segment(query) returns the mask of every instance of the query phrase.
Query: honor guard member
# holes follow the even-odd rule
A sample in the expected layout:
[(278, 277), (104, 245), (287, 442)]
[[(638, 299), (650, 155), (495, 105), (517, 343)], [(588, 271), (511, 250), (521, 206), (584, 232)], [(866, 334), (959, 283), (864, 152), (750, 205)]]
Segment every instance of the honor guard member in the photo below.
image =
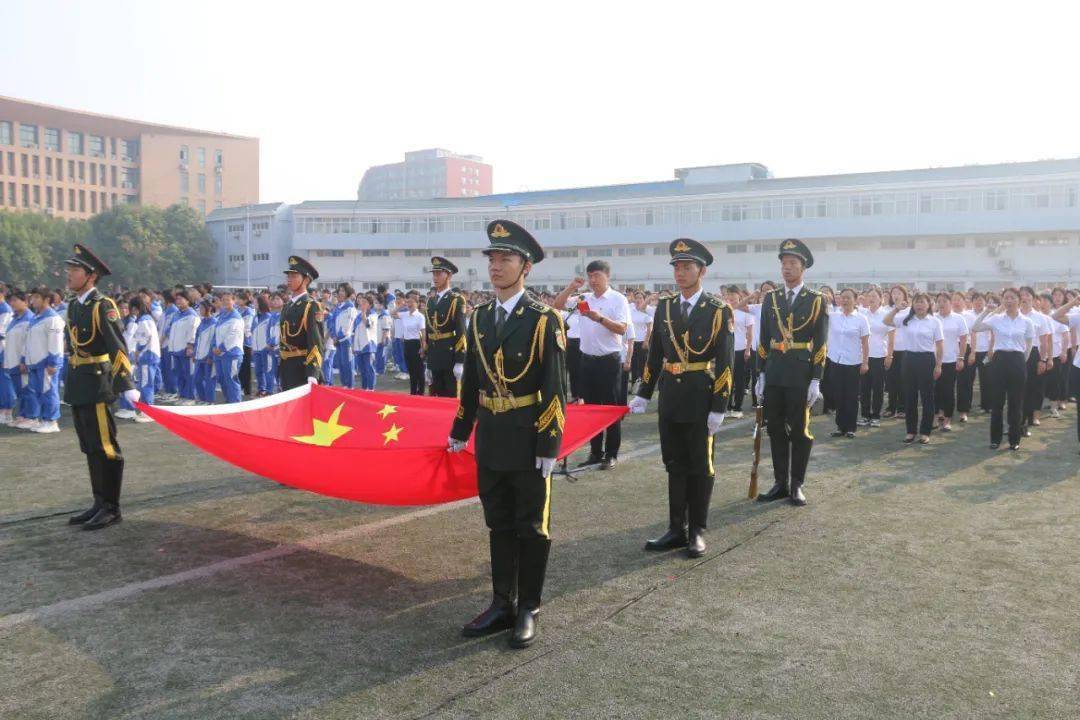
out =
[(290, 298), (281, 311), (279, 327), (280, 331), (280, 361), (279, 369), (281, 389), (288, 390), (309, 383), (316, 383), (321, 372), (325, 342), (325, 324), (320, 318), (322, 312), (320, 304), (307, 293), (309, 284), (318, 278), (318, 272), (307, 260), (292, 255), (289, 259), (289, 267), (285, 271), (288, 291)]
[(111, 274), (108, 266), (83, 245), (75, 244), (73, 257), (67, 260), (67, 288), (75, 294), (67, 309), (68, 331), (65, 341), (65, 350), (69, 360), (69, 370), (64, 390), (64, 400), (71, 406), (73, 423), (78, 437), (81, 450), (87, 457), (94, 502), (90, 509), (69, 519), (70, 524), (83, 526), (84, 530), (97, 530), (119, 522), (121, 517), (119, 502), (124, 462), (116, 436), (116, 426), (109, 406), (119, 394), (132, 404), (139, 400), (139, 392), (134, 385), (119, 311), (114, 301), (97, 290), (95, 284), (99, 278)]
[(489, 533), (493, 594), (492, 605), (463, 628), (464, 636), (483, 636), (513, 627), (510, 643), (515, 649), (529, 646), (537, 637), (537, 620), (550, 546), (551, 470), (561, 446), (565, 421), (564, 359), (565, 335), (559, 312), (538, 302), (523, 287), (532, 265), (544, 259), (543, 249), (527, 231), (513, 222), (501, 220), (488, 224), (488, 272), (496, 297), (475, 309), (470, 324), (460, 402), (449, 440), (450, 452), (463, 450), (476, 424), (475, 454), (478, 473), (478, 488)]
[(632, 413), (642, 413), (657, 386), (660, 390), (659, 425), (662, 459), (668, 474), (669, 528), (662, 536), (646, 543), (646, 550), (661, 551), (685, 546), (690, 558), (702, 557), (706, 550), (704, 536), (714, 479), (713, 454), (713, 436), (721, 427), (733, 387), (733, 309), (718, 297), (702, 290), (701, 282), (713, 257), (702, 244), (692, 239), (676, 239), (669, 247), (675, 282), (680, 291), (660, 297), (653, 321), (652, 337), (640, 388), (629, 404)]
[(766, 294), (762, 302), (758, 353), (764, 365), (756, 389), (759, 399), (764, 394), (764, 417), (770, 439), (775, 485), (757, 500), (765, 502), (787, 497), (793, 505), (806, 505), (802, 487), (813, 441), (809, 426), (810, 409), (821, 395), (819, 388), (827, 357), (828, 311), (826, 299), (821, 293), (805, 288), (802, 273), (813, 265), (813, 257), (808, 247), (798, 239), (787, 239), (780, 244), (779, 256), (784, 283), (781, 287)]
[(427, 366), (431, 376), (431, 396), (456, 397), (458, 383), (463, 375), (466, 342), (465, 325), (465, 301), (461, 294), (450, 288), (451, 277), (458, 272), (458, 268), (446, 258), (436, 256), (431, 258), (431, 270), (436, 297), (429, 299), (426, 307), (427, 321), (426, 352)]

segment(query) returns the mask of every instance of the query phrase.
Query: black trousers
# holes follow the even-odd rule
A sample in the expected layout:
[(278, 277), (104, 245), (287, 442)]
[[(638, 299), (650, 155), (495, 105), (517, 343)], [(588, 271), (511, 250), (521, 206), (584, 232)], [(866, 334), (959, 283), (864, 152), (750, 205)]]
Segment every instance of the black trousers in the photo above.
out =
[(823, 376), (820, 385), (820, 390), (822, 395), (823, 407), (823, 412), (828, 412), (836, 409), (835, 394), (833, 388), (833, 375), (835, 364), (831, 359), (826, 359), (826, 363), (823, 372)]
[(457, 397), (457, 380), (454, 376), (452, 368), (440, 369), (433, 369), (429, 368), (432, 378), (430, 389), (431, 396), (442, 397)]
[(1003, 416), (1006, 402), (1008, 406), (1008, 438), (1011, 445), (1019, 444), (1022, 435), (1023, 423), (1024, 391), (1027, 373), (1023, 353), (1019, 351), (996, 351), (987, 371), (992, 375), (993, 396), (991, 402), (990, 439), (992, 444), (1000, 444), (1003, 433)]
[(753, 408), (761, 405), (760, 400), (757, 396), (756, 387), (761, 370), (762, 362), (763, 362), (757, 352), (753, 350), (750, 361), (752, 370), (751, 372), (750, 389)]
[(1024, 390), (1024, 422), (1026, 426), (1032, 425), (1035, 411), (1041, 410), (1044, 396), (1045, 375), (1038, 375), (1039, 359), (1039, 352), (1037, 347), (1033, 347), (1028, 357), (1026, 368), (1027, 372)]
[(668, 475), (669, 523), (671, 530), (684, 532), (688, 526), (703, 529), (707, 527), (708, 512), (714, 483), (713, 448), (713, 436), (709, 435), (706, 422), (690, 423), (678, 423), (666, 422), (660, 419), (659, 426), (662, 459)]
[[(626, 403), (620, 397), (623, 371), (618, 352), (600, 356), (595, 356), (582, 353), (580, 383), (581, 397), (586, 404), (597, 404), (618, 405)], [(591, 454), (595, 457), (617, 457), (621, 442), (621, 421), (613, 424), (591, 439)]]
[(72, 405), (72, 417), (81, 451), (86, 455), (95, 505), (118, 509), (122, 483), (124, 460), (117, 440), (115, 423), (109, 406), (103, 402), (90, 405)]
[(860, 389), (860, 365), (851, 365), (832, 363), (831, 387), (835, 402), (836, 412), (835, 420), (837, 428), (842, 432), (855, 432), (857, 427)]
[(1077, 437), (1080, 442), (1080, 369), (1074, 365), (1069, 365), (1070, 375), (1069, 383), (1071, 388), (1075, 388), (1077, 391), (1075, 397), (1076, 401), (1077, 419)]
[(567, 354), (566, 361), (569, 380), (570, 396), (571, 400), (581, 398), (580, 377), (581, 355), (579, 338), (567, 338)]
[(480, 495), (486, 525), (489, 529), (489, 537), (493, 591), (496, 602), (509, 606), (517, 602), (520, 608), (537, 609), (540, 605), (550, 547), (550, 535), (551, 477), (543, 478), (538, 470), (508, 472), (492, 470), (478, 463), (478, 486), (486, 488)]
[(907, 353), (905, 350), (894, 351), (892, 364), (886, 372), (886, 387), (888, 395), (887, 412), (894, 413), (904, 410), (905, 406), (904, 394), (903, 369), (904, 359)]
[(886, 373), (884, 365), (884, 358), (878, 358), (870, 357), (868, 361), (869, 369), (867, 373), (861, 376), (860, 385), (860, 398), (861, 414), (863, 418), (880, 420), (883, 403)]
[(1067, 385), (1067, 371), (1069, 366), (1061, 361), (1060, 355), (1053, 357), (1052, 368), (1046, 373), (1045, 394), (1046, 399), (1059, 402), (1067, 399), (1065, 392)]
[(410, 383), (410, 394), (415, 395), (424, 395), (424, 366), (423, 361), (420, 355), (421, 343), (419, 339), (407, 339), (403, 341), (403, 351)]
[(251, 392), (252, 349), (250, 346), (245, 345), (243, 348), (243, 357), (238, 372), (238, 377), (240, 384), (242, 396), (249, 396)]
[(814, 438), (810, 433), (809, 422), (810, 409), (806, 404), (808, 387), (804, 385), (794, 387), (767, 385), (764, 400), (764, 418), (769, 434), (775, 482), (793, 488), (803, 485)]
[(979, 386), (979, 406), (988, 413), (991, 409), (993, 401), (993, 380), (992, 375), (989, 370), (989, 364), (987, 360), (988, 351), (976, 351), (976, 374), (978, 378)]
[(733, 386), (729, 406), (731, 410), (742, 411), (742, 408), (752, 367), (752, 355), (749, 361), (745, 359), (745, 352), (742, 350), (734, 350)]
[(642, 377), (647, 358), (647, 352), (644, 347), (644, 341), (634, 341), (632, 348), (631, 365), (629, 375), (629, 380), (631, 383), (640, 380)]
[[(907, 433), (912, 434), (930, 435), (932, 431), (935, 411), (933, 369), (936, 361), (934, 352), (922, 352), (906, 351), (903, 362), (902, 381), (905, 395), (905, 404), (904, 408)], [(920, 422), (919, 413), (920, 402), (922, 410), (922, 417)]]
[(956, 362), (943, 362), (941, 376), (935, 381), (934, 390), (934, 404), (935, 410), (941, 413), (944, 418), (952, 418), (956, 405), (956, 388), (958, 376), (956, 369)]
[(965, 357), (965, 364), (964, 369), (957, 374), (956, 389), (956, 410), (962, 414), (966, 414), (971, 411), (973, 403), (974, 386), (975, 380), (978, 370), (978, 359), (973, 363), (967, 363), (966, 361), (970, 355), (970, 351)]
[[(279, 381), (283, 391), (298, 387), (306, 383), (309, 375), (308, 366), (303, 357), (281, 359), (278, 367)], [(317, 368), (315, 377), (321, 377), (321, 368)]]

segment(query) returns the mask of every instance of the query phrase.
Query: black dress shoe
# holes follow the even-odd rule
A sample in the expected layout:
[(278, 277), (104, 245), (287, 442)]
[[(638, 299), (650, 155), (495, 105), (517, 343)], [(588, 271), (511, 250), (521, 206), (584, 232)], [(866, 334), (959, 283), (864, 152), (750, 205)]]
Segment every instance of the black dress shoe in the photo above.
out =
[(463, 627), (462, 634), (466, 637), (480, 637), (489, 635), (509, 629), (514, 626), (515, 614), (513, 606), (493, 602), (488, 608)]
[(1000, 445), (1000, 443), (991, 443), (990, 445), (990, 449), (995, 450), (999, 449)]
[(1011, 444), (1010, 446), (1010, 450), (1013, 451), (1018, 451), (1020, 448), (1019, 442), (1015, 444)]
[(756, 501), (763, 502), (768, 502), (788, 497), (789, 493), (788, 488), (783, 484), (776, 482), (770, 490), (763, 494), (759, 494)]
[(71, 517), (67, 520), (69, 525), (78, 525), (83, 524), (89, 521), (98, 513), (102, 506), (96, 502), (91, 508), (77, 515)]
[(600, 470), (609, 470), (614, 468), (617, 464), (617, 457), (610, 456), (604, 458), (600, 464)]
[(522, 649), (527, 647), (534, 643), (538, 635), (538, 621), (539, 609), (533, 609), (531, 610), (524, 610), (519, 613), (514, 624), (514, 629), (509, 641), (510, 647), (516, 649)]
[(111, 525), (121, 522), (122, 518), (119, 509), (103, 506), (93, 517), (82, 525), (82, 529), (86, 531), (93, 531), (103, 529)]
[(837, 430), (830, 433), (831, 438), (832, 437), (842, 437), (845, 435), (844, 431), (838, 430)]
[(796, 486), (790, 496), (789, 501), (792, 505), (799, 506), (805, 506), (807, 503), (805, 496), (800, 486)]
[(645, 545), (646, 551), (665, 551), (679, 548), (687, 546), (688, 542), (687, 534), (681, 530), (674, 530), (670, 529), (658, 538), (648, 540)]
[(600, 464), (603, 459), (599, 456), (593, 455), (589, 455), (586, 460), (577, 464), (579, 468), (588, 466), (593, 465)]
[(691, 532), (687, 549), (687, 553), (688, 557), (693, 559), (701, 557), (705, 555), (707, 548), (703, 537), (703, 533), (700, 529), (696, 529)]

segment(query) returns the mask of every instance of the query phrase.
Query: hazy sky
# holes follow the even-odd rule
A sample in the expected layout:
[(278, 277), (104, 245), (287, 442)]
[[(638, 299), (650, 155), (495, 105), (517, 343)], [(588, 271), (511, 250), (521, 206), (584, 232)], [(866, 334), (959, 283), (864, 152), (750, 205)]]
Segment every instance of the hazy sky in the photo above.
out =
[(262, 143), (262, 201), (351, 198), (366, 166), (400, 160), (404, 151), (435, 146), (481, 155), (495, 166), (495, 190), (505, 191), (668, 179), (675, 167), (748, 161), (761, 162), (782, 176), (1080, 156), (1076, 3), (1010, 2), (704, 2), (391, 2), (282, 2), (110, 0), (1, 0), (0, 94), (151, 121), (258, 136)]

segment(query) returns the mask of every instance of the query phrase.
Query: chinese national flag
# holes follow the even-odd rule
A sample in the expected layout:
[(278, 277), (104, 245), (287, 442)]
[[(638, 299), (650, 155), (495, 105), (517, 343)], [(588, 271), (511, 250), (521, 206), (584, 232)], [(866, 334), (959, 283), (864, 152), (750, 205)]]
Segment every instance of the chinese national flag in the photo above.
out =
[[(472, 438), (465, 452), (447, 453), (447, 440), (457, 406), (457, 399), (414, 396), (395, 393), (357, 391), (316, 385), (307, 385), (268, 397), (230, 405), (171, 407), (139, 405), (139, 409), (185, 440), (234, 465), (280, 483), (324, 495), (366, 503), (389, 505), (424, 505), (451, 502), (478, 494)], [(628, 412), (626, 406), (568, 405), (561, 456), (565, 457)]]

